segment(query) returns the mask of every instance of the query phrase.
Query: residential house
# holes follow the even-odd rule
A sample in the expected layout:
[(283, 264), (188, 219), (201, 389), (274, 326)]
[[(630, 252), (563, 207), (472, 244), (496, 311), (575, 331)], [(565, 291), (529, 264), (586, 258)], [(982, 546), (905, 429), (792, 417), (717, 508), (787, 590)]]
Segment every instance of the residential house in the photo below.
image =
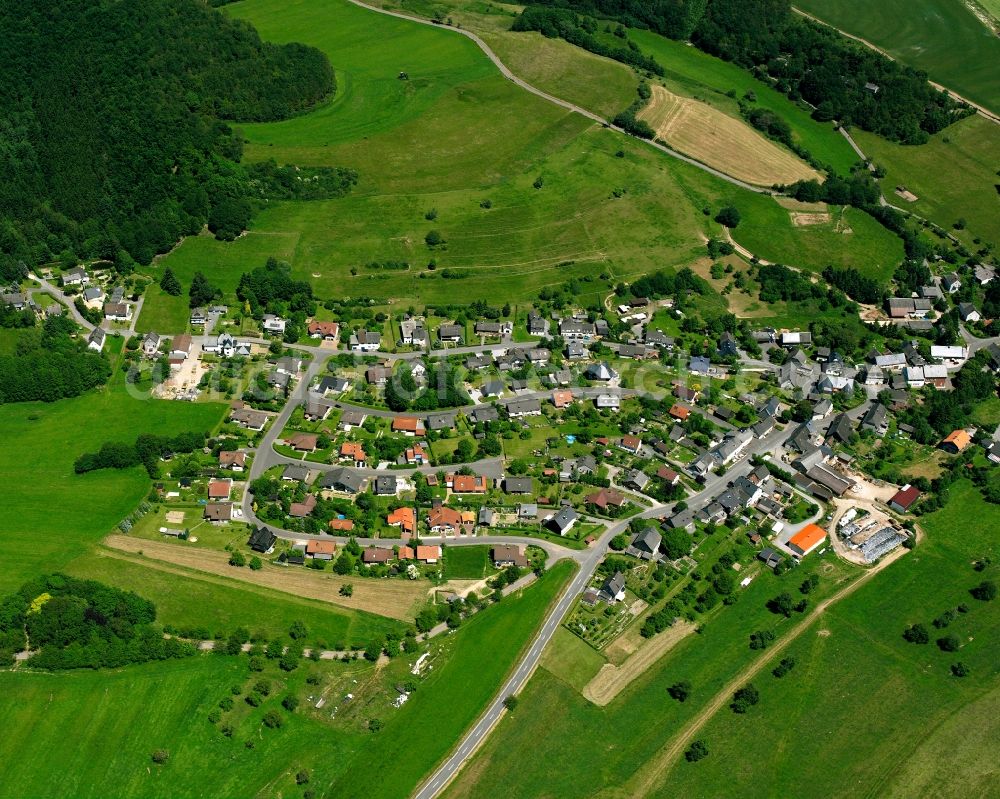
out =
[(933, 359), (949, 362), (954, 365), (958, 365), (968, 359), (968, 348), (960, 345), (952, 346), (946, 346), (932, 345), (930, 349), (930, 354)]
[(700, 395), (700, 390), (689, 388), (677, 382), (673, 383), (673, 392), (676, 398), (689, 403), (696, 403)]
[(304, 408), (304, 418), (310, 421), (317, 421), (326, 419), (333, 407), (333, 403), (327, 400), (321, 395), (310, 392), (307, 396)]
[(262, 327), (265, 333), (276, 335), (283, 335), (287, 325), (287, 321), (279, 316), (272, 314), (264, 314), (262, 322)]
[(346, 441), (341, 444), (339, 455), (340, 459), (348, 461), (357, 468), (363, 468), (366, 463), (367, 457), (362, 444), (358, 442)]
[(710, 369), (710, 361), (708, 358), (700, 356), (693, 356), (689, 359), (688, 366), (688, 371), (694, 374), (703, 375), (707, 375)]
[(490, 527), (494, 526), (496, 523), (498, 515), (496, 511), (483, 505), (479, 510), (477, 517), (477, 524), (481, 526)]
[(533, 522), (536, 521), (538, 513), (538, 503), (520, 503), (517, 508), (517, 516), (520, 520)]
[(87, 345), (88, 349), (98, 352), (102, 352), (106, 339), (106, 331), (99, 327), (95, 327), (88, 336), (87, 341)]
[(300, 502), (292, 502), (289, 509), (289, 515), (294, 518), (304, 518), (310, 515), (316, 505), (317, 501), (316, 495), (311, 493), (306, 495), (304, 499)]
[(281, 480), (289, 482), (306, 482), (309, 476), (309, 467), (302, 464), (290, 464), (283, 470)]
[(277, 541), (277, 536), (269, 529), (265, 527), (256, 527), (248, 539), (247, 544), (250, 549), (261, 554), (271, 554)]
[(401, 532), (411, 534), (416, 530), (416, 513), (414, 507), (405, 506), (396, 509), (390, 512), (387, 517), (387, 525), (395, 527), (399, 527)]
[(607, 579), (600, 589), (599, 596), (610, 604), (624, 600), (626, 595), (625, 582), (624, 575), (620, 572), (615, 572), (612, 576)]
[(449, 342), (458, 343), (462, 341), (463, 335), (463, 330), (460, 325), (452, 324), (443, 324), (438, 327), (438, 339), (442, 342)]
[(192, 327), (204, 327), (207, 322), (207, 315), (204, 308), (196, 308), (191, 311), (189, 318), (189, 322)]
[(109, 302), (104, 304), (104, 317), (108, 320), (118, 322), (131, 322), (133, 310), (131, 304), (124, 302)]
[(796, 556), (800, 558), (804, 557), (821, 545), (825, 540), (827, 535), (825, 530), (815, 524), (809, 524), (793, 536), (788, 541), (788, 547)]
[(720, 356), (727, 357), (734, 357), (738, 356), (738, 351), (736, 339), (729, 331), (725, 331), (720, 337), (718, 345), (718, 352)]
[(595, 399), (595, 406), (599, 409), (605, 409), (617, 412), (620, 410), (621, 400), (619, 396), (610, 394), (599, 394)]
[(572, 339), (577, 339), (588, 340), (596, 335), (596, 329), (594, 324), (586, 320), (580, 320), (572, 318), (560, 320), (559, 330), (562, 337), (567, 340)]
[(811, 332), (807, 331), (790, 331), (786, 332), (782, 332), (780, 341), (783, 347), (797, 347), (801, 345), (811, 345), (812, 341)]
[(942, 286), (948, 293), (953, 294), (959, 291), (962, 287), (962, 283), (957, 273), (953, 272), (944, 276), (941, 281)]
[(584, 375), (587, 379), (602, 382), (607, 382), (617, 378), (617, 373), (605, 362), (596, 364), (592, 364), (585, 370)]
[(940, 287), (936, 285), (929, 285), (920, 287), (920, 296), (933, 302), (940, 299), (943, 299), (943, 293)]
[(248, 408), (240, 407), (233, 409), (230, 415), (230, 420), (242, 427), (246, 429), (258, 432), (262, 431), (270, 417), (267, 413)]
[(551, 351), (545, 348), (533, 348), (528, 351), (527, 356), (532, 365), (537, 366), (547, 364), (551, 357)]
[(673, 348), (674, 344), (674, 339), (668, 336), (660, 330), (647, 328), (644, 332), (644, 340), (647, 345), (653, 346), (659, 349), (664, 349), (669, 350)]
[(382, 547), (367, 547), (362, 552), (362, 563), (366, 566), (378, 565), (387, 563), (395, 559), (392, 548)]
[(624, 485), (640, 492), (644, 490), (648, 485), (650, 481), (650, 477), (640, 470), (635, 469), (628, 472), (624, 481)]
[(758, 553), (757, 558), (762, 561), (763, 561), (766, 566), (773, 569), (785, 559), (776, 551), (770, 548), (764, 548)]
[(455, 429), (457, 414), (454, 412), (446, 412), (444, 413), (432, 413), (427, 416), (425, 425), (428, 430), (435, 431)]
[(314, 433), (297, 432), (285, 439), (286, 444), (294, 450), (298, 452), (315, 452), (318, 441), (318, 435)]
[(339, 336), (339, 326), (338, 322), (313, 320), (307, 324), (307, 333), (311, 338), (329, 341), (336, 341)]
[(374, 485), (374, 494), (378, 496), (395, 496), (398, 488), (396, 476), (377, 476)]
[(963, 429), (955, 429), (944, 438), (939, 446), (941, 449), (952, 454), (958, 454), (965, 450), (971, 442), (971, 437), (967, 431)]
[(631, 435), (626, 435), (621, 438), (618, 444), (619, 448), (634, 455), (638, 455), (640, 453), (642, 446), (642, 442), (639, 437)]
[(383, 366), (373, 366), (366, 369), (366, 379), (369, 384), (377, 386), (384, 386), (391, 377), (392, 373), (391, 367)]
[(676, 486), (680, 480), (680, 474), (666, 466), (662, 466), (656, 471), (656, 476), (670, 486)]
[(612, 489), (602, 488), (598, 491), (590, 494), (585, 497), (585, 504), (593, 507), (600, 511), (604, 512), (611, 508), (618, 509), (624, 506), (627, 502), (626, 496)]
[(225, 523), (232, 520), (234, 507), (232, 502), (210, 502), (205, 505), (203, 514), (205, 519), (213, 523)]
[(63, 272), (62, 277), (63, 286), (81, 286), (89, 283), (89, 276), (84, 268), (77, 266)]
[(973, 266), (973, 273), (976, 280), (981, 286), (985, 286), (996, 277), (996, 269), (989, 265), (980, 263)]
[(573, 393), (569, 390), (558, 390), (553, 391), (552, 398), (553, 405), (558, 409), (562, 409), (567, 407), (573, 403)]
[(684, 529), (686, 532), (693, 533), (695, 529), (694, 511), (690, 509), (686, 509), (676, 513), (665, 521), (665, 525), (671, 529)]
[(187, 333), (183, 333), (174, 337), (171, 342), (169, 356), (171, 363), (174, 364), (174, 362), (181, 363), (188, 358), (192, 350), (193, 342), (191, 335)]
[(232, 479), (224, 478), (226, 479), (214, 479), (209, 481), (207, 488), (207, 495), (209, 500), (229, 500), (232, 487)]
[(353, 531), (355, 525), (353, 520), (341, 517), (332, 518), (328, 523), (328, 528), (331, 532), (331, 534), (349, 532)]
[(977, 322), (981, 320), (981, 314), (971, 302), (962, 302), (957, 305), (960, 317), (963, 322)]
[(548, 520), (548, 525), (557, 533), (561, 536), (566, 535), (579, 519), (579, 515), (572, 507), (563, 507), (552, 518)]
[(417, 545), (415, 556), (417, 560), (429, 564), (435, 564), (441, 559), (442, 553), (442, 548), (438, 545)]
[(529, 477), (514, 477), (506, 476), (502, 482), (502, 489), (505, 493), (512, 494), (533, 494), (533, 480)]
[(81, 295), (85, 303), (89, 306), (94, 307), (104, 298), (105, 294), (104, 290), (99, 286), (92, 286), (85, 289)]
[(827, 431), (827, 440), (834, 440), (844, 445), (849, 442), (854, 432), (853, 422), (847, 413), (839, 413), (832, 421)]
[(862, 419), (861, 425), (861, 429), (874, 432), (878, 436), (884, 436), (888, 429), (889, 425), (888, 414), (885, 406), (879, 403), (874, 403), (866, 412)]
[(491, 405), (475, 408), (471, 414), (471, 418), (474, 424), (494, 422), (499, 420), (499, 410), (495, 407)]
[(430, 532), (438, 534), (458, 534), (462, 529), (462, 517), (460, 512), (443, 505), (437, 505), (430, 510), (427, 516), (427, 521)]
[(510, 418), (515, 419), (527, 416), (537, 416), (542, 414), (540, 399), (535, 398), (522, 399), (510, 401), (504, 406)]
[(548, 322), (535, 311), (533, 310), (529, 312), (527, 320), (527, 330), (529, 335), (534, 336), (543, 336), (547, 333), (548, 327)]
[(589, 352), (586, 346), (578, 340), (571, 340), (567, 342), (565, 350), (567, 358), (571, 360), (583, 360), (589, 358)]
[(241, 451), (220, 451), (218, 458), (219, 468), (226, 469), (235, 472), (242, 472), (245, 470), (247, 454)]
[(375, 352), (380, 348), (381, 342), (381, 335), (378, 331), (359, 330), (356, 334), (352, 334), (349, 340), (349, 346), (352, 351), (359, 352)]
[(287, 375), (291, 377), (297, 376), (302, 368), (302, 359), (295, 356), (288, 356), (278, 359), (275, 363), (275, 370), (277, 373)]
[(446, 485), (454, 494), (486, 494), (489, 488), (488, 482), (486, 476), (478, 475), (446, 474)]
[(676, 402), (669, 410), (669, 415), (674, 418), (682, 422), (687, 420), (691, 413), (690, 409)]
[(625, 550), (627, 554), (646, 560), (657, 560), (660, 556), (660, 547), (662, 540), (662, 534), (654, 527), (650, 526), (645, 528), (634, 536), (629, 547)]
[(514, 566), (521, 568), (528, 568), (529, 562), (524, 547), (519, 545), (511, 544), (504, 544), (500, 545), (495, 545), (491, 550), (491, 557), (496, 568), (503, 568)]
[(243, 342), (236, 340), (230, 333), (220, 333), (217, 338), (215, 344), (205, 344), (204, 351), (208, 353), (220, 355), (225, 358), (240, 357), (249, 357), (253, 348), (249, 342)]
[(347, 409), (342, 412), (339, 424), (339, 428), (345, 431), (349, 431), (354, 428), (361, 427), (367, 418), (367, 414), (363, 411), (351, 409)]
[(416, 417), (408, 416), (398, 416), (393, 419), (391, 430), (394, 432), (401, 433), (408, 436), (423, 436), (426, 432), (423, 420)]
[(350, 469), (343, 468), (330, 470), (320, 479), (320, 487), (326, 490), (349, 494), (358, 494), (364, 490), (367, 480), (363, 475)]

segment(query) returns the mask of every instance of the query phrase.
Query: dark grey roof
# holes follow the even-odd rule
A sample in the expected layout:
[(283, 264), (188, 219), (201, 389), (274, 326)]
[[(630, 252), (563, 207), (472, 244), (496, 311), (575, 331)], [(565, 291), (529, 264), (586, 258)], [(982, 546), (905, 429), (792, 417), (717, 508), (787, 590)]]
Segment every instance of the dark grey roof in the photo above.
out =
[(503, 490), (507, 493), (530, 494), (533, 490), (533, 480), (529, 477), (505, 477), (503, 481)]
[(320, 486), (324, 488), (345, 491), (351, 493), (358, 493), (363, 489), (365, 482), (365, 477), (361, 474), (355, 471), (344, 468), (331, 470), (324, 475), (320, 482)]
[(266, 552), (272, 548), (277, 541), (277, 537), (270, 529), (263, 527), (257, 527), (251, 534), (247, 543), (252, 550), (259, 552)]

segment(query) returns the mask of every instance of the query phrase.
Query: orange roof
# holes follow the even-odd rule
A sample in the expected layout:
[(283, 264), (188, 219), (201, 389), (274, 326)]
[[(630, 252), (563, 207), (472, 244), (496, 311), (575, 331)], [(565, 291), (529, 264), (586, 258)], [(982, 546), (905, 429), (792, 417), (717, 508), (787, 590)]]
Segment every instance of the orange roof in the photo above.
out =
[(354, 524), (353, 520), (347, 519), (332, 519), (329, 523), (329, 529), (334, 530), (349, 531), (354, 529)]
[(476, 512), (469, 510), (465, 510), (461, 512), (462, 523), (470, 523), (474, 524), (476, 520)]
[(827, 534), (824, 529), (813, 523), (805, 527), (789, 539), (788, 544), (805, 553), (814, 547), (824, 539)]
[(231, 481), (227, 480), (211, 480), (208, 485), (208, 496), (211, 498), (229, 498), (231, 487)]
[(325, 336), (329, 335), (336, 337), (339, 331), (339, 325), (335, 322), (314, 321), (310, 322), (307, 329), (310, 335), (319, 334)]
[(423, 425), (422, 421), (415, 417), (406, 417), (400, 416), (393, 420), (392, 431), (413, 432), (418, 432), (423, 430)]
[(367, 459), (362, 444), (355, 442), (344, 442), (341, 447), (340, 453), (341, 457), (351, 457), (357, 461), (363, 461)]
[(466, 475), (454, 475), (452, 478), (452, 491), (455, 493), (485, 493), (488, 489), (486, 478), (484, 476)]
[(416, 549), (416, 558), (422, 561), (439, 560), (441, 556), (441, 547), (436, 545), (426, 546), (428, 545), (419, 545)]
[(412, 560), (416, 558), (415, 552), (413, 548), (408, 546), (400, 546), (398, 552), (399, 552), (398, 557), (402, 560)]
[(571, 390), (555, 390), (552, 396), (553, 404), (558, 408), (562, 408), (567, 406), (573, 402), (573, 395)]
[(670, 415), (681, 420), (686, 420), (690, 414), (690, 410), (687, 408), (679, 404), (674, 404), (671, 408), (669, 412)]
[(334, 541), (314, 540), (308, 540), (306, 547), (307, 554), (327, 554), (331, 555), (335, 553), (336, 545)]
[(287, 443), (293, 448), (297, 450), (315, 450), (318, 442), (318, 437), (316, 434), (304, 433), (296, 433), (287, 439)]
[(404, 506), (396, 509), (389, 514), (387, 518), (387, 523), (391, 526), (399, 526), (405, 531), (412, 532), (415, 525), (415, 512), (413, 508)]
[(943, 441), (942, 443), (949, 443), (955, 446), (957, 450), (962, 451), (971, 443), (971, 438), (967, 432), (963, 429), (956, 429), (949, 434)]
[(460, 526), (462, 522), (461, 514), (457, 511), (451, 508), (444, 506), (438, 506), (431, 509), (428, 514), (428, 524), (431, 528), (438, 527), (451, 527), (456, 528)]

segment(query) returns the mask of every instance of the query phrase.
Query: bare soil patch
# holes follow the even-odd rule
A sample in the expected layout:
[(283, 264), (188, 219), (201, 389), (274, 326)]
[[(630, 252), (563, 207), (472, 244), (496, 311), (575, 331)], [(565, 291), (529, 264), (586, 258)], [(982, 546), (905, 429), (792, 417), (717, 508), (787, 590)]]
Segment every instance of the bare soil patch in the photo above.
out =
[(798, 227), (805, 226), (830, 223), (831, 219), (829, 212), (815, 213), (790, 212), (789, 216), (793, 225)]
[[(361, 610), (396, 619), (411, 621), (427, 597), (427, 582), (419, 580), (346, 578), (329, 573), (267, 564), (257, 571), (229, 566), (226, 552), (189, 547), (181, 543), (159, 542), (119, 535), (111, 535), (103, 542), (109, 547), (125, 552), (219, 576), (257, 585), (301, 597), (313, 599), (356, 610)], [(353, 597), (340, 597), (339, 588), (346, 583), (353, 584)]]
[(689, 622), (683, 621), (647, 640), (623, 665), (604, 664), (597, 674), (584, 688), (582, 693), (584, 697), (596, 705), (603, 706), (608, 704), (623, 690), (682, 639), (695, 630), (695, 625)]
[(678, 150), (743, 181), (757, 185), (769, 186), (775, 183), (792, 183), (799, 180), (821, 179), (820, 175), (795, 155), (770, 140), (743, 122), (699, 101), (674, 95), (661, 86), (653, 85), (651, 101), (638, 115), (652, 126), (659, 138)]

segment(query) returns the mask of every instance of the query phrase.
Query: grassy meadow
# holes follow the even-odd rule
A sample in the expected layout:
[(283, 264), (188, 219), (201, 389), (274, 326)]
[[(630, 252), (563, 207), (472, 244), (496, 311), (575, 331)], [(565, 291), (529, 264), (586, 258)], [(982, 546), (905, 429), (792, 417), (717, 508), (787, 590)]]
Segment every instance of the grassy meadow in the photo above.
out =
[(1000, 112), (1000, 39), (970, 11), (962, 0), (883, 0), (875, 5), (861, 0), (802, 0), (797, 7), (848, 33), (860, 37), (885, 50), (902, 62), (928, 73), (930, 79), (941, 83), (956, 92), (996, 112)]
[[(795, 670), (779, 681), (766, 672), (754, 682), (761, 692), (761, 704), (743, 718), (724, 709), (697, 735), (708, 743), (711, 755), (697, 764), (678, 763), (667, 776), (656, 797), (729, 786), (753, 796), (759, 784), (780, 795), (822, 794), (836, 796), (854, 796), (859, 784), (873, 795), (912, 796), (989, 796), (997, 778), (995, 759), (990, 757), (989, 730), (996, 730), (995, 710), (1000, 699), (1000, 671), (995, 654), (1000, 626), (1000, 604), (972, 600), (967, 590), (985, 577), (997, 578), (998, 566), (981, 575), (970, 567), (975, 559), (1000, 556), (1000, 509), (986, 504), (968, 482), (955, 485), (948, 507), (921, 520), (927, 538), (915, 551), (826, 613), (784, 653), (797, 659)], [(922, 621), (932, 633), (929, 645), (909, 644), (900, 635), (907, 625)], [(940, 632), (929, 623), (941, 613), (962, 603), (970, 610)], [(963, 646), (956, 654), (939, 651), (932, 640), (947, 633), (957, 633)], [(958, 660), (971, 667), (969, 678), (951, 677), (950, 666)]]
[[(995, 187), (1000, 181), (997, 172), (1000, 165), (1000, 126), (978, 115), (963, 120), (934, 135), (927, 144), (915, 147), (898, 145), (859, 130), (852, 132), (862, 150), (874, 161), (888, 170), (882, 182), (883, 190), (889, 202), (925, 217), (950, 230), (957, 220), (965, 218), (966, 228), (962, 231), (951, 231), (971, 245), (973, 236), (988, 242), (1000, 243), (1000, 195)], [(919, 198), (911, 204), (893, 193), (896, 186), (904, 186)]]
[(121, 373), (116, 375), (106, 390), (52, 403), (19, 403), (0, 406), (0, 427), (6, 435), (0, 456), (0, 479), (11, 488), (0, 510), (0, 540), (4, 549), (4, 568), (0, 573), (0, 594), (6, 593), (37, 573), (62, 568), (129, 514), (149, 491), (150, 481), (144, 469), (104, 470), (76, 476), (72, 464), (81, 453), (98, 449), (106, 440), (133, 441), (139, 433), (173, 434), (189, 430), (212, 431), (222, 419), (223, 405), (134, 399), (126, 391)]

